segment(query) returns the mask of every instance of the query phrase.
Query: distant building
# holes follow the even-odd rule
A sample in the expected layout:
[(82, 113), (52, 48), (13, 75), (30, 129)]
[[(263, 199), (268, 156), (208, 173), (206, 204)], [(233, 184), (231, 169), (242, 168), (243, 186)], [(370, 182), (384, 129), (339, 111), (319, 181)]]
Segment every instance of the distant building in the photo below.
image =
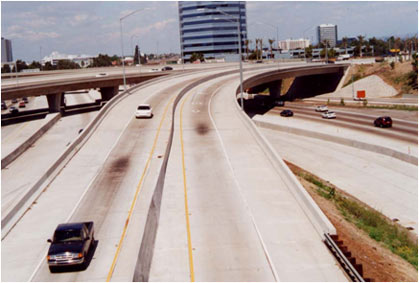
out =
[(282, 50), (288, 50), (303, 49), (309, 46), (310, 45), (310, 41), (308, 39), (304, 39), (300, 38), (302, 39), (288, 39), (279, 41), (279, 48)]
[[(184, 60), (189, 60), (193, 53), (199, 53), (203, 54), (205, 59), (212, 58), (224, 58), (228, 61), (233, 60), (238, 60), (239, 46), (239, 36), (237, 22), (233, 17), (239, 18), (242, 49), (243, 53), (245, 49), (244, 43), (247, 38), (246, 5), (245, 1), (180, 1), (178, 5), (180, 33), (180, 45)], [(232, 16), (225, 15), (216, 11), (216, 9)]]
[(335, 47), (337, 43), (337, 25), (329, 24), (321, 24), (321, 25), (317, 27), (317, 31), (318, 41), (319, 43), (323, 43), (326, 39), (328, 41), (329, 45), (329, 47)]
[(1, 38), (1, 61), (2, 63), (7, 62), (12, 62), (13, 60), (12, 47), (11, 40), (6, 39), (2, 37)]
[(53, 51), (49, 56), (45, 56), (42, 60), (41, 64), (45, 66), (45, 63), (50, 62), (53, 66), (57, 65), (60, 60), (68, 60), (78, 64), (81, 67), (86, 67), (93, 63), (93, 60), (94, 56), (84, 55), (70, 55), (62, 54), (56, 51)]

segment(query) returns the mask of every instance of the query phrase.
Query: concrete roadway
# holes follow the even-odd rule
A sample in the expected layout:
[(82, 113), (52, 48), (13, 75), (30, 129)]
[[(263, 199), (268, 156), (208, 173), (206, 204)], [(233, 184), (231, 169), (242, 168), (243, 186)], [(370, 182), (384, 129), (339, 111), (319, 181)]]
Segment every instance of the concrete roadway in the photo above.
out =
[(343, 281), (347, 280), (306, 215), (282, 180), (283, 176), (276, 171), (266, 157), (264, 152), (238, 116), (233, 93), (238, 83), (236, 76), (228, 76), (214, 80), (192, 89), (181, 101), (176, 113), (174, 143), (168, 166), (163, 196), (161, 214), (149, 281), (253, 281)]
[[(141, 176), (144, 172), (143, 189), (137, 205), (132, 212), (133, 218), (130, 223), (129, 230), (119, 255), (122, 264), (116, 264), (112, 279), (118, 281), (130, 281), (133, 273), (132, 266), (126, 262), (136, 264), (133, 260), (124, 260), (137, 255), (138, 249), (134, 246), (139, 245), (143, 219), (147, 214), (149, 202), (147, 196), (154, 187), (155, 180), (161, 161), (160, 155), (164, 153), (168, 119), (166, 118), (149, 167), (145, 166), (148, 159), (162, 114), (170, 98), (175, 95), (187, 82), (212, 73), (208, 72), (203, 74), (191, 74), (187, 77), (174, 78), (164, 83), (149, 86), (136, 92), (117, 105), (105, 119), (95, 133), (72, 160), (66, 166), (54, 180), (43, 194), (2, 242), (2, 281), (103, 281), (107, 279), (135, 192)], [(93, 260), (87, 271), (79, 273), (64, 273), (50, 274), (45, 263), (45, 256), (49, 245), (46, 241), (51, 235), (58, 223), (83, 220), (95, 220), (96, 228), (96, 237), (99, 241)], [(154, 107), (155, 117), (150, 120), (135, 120), (134, 115), (136, 104), (150, 101)]]

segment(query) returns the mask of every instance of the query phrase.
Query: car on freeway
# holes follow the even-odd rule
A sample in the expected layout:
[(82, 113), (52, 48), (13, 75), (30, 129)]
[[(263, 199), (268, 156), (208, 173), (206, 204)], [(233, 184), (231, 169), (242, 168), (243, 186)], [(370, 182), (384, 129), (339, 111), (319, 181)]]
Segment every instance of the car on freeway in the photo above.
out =
[(287, 117), (292, 117), (293, 115), (293, 111), (286, 109), (288, 110), (285, 110), (281, 111), (280, 116)]
[(387, 116), (382, 116), (375, 119), (374, 124), (375, 127), (382, 127), (380, 128), (388, 127), (392, 127), (392, 121), (391, 117)]
[(153, 68), (148, 71), (150, 72), (157, 72), (160, 70), (156, 68)]
[(335, 119), (336, 117), (336, 113), (331, 111), (327, 111), (327, 112), (322, 113), (322, 118), (329, 119)]
[(279, 106), (284, 106), (285, 105), (285, 101), (281, 100), (275, 100), (274, 103), (274, 105)]
[(320, 105), (319, 107), (318, 105), (315, 109), (316, 112), (326, 112), (328, 111), (328, 107), (325, 105)]
[(140, 104), (137, 108), (135, 116), (137, 117), (135, 118), (141, 118), (145, 117), (148, 118), (152, 118), (153, 116), (152, 109), (150, 105), (151, 104)]
[(87, 256), (90, 249), (94, 243), (94, 226), (93, 222), (81, 222), (79, 223), (69, 223), (59, 224), (56, 228), (52, 239), (48, 239), (47, 242), (51, 243), (47, 256), (47, 261), (50, 271), (54, 272), (58, 266), (78, 266), (87, 267)]
[(9, 112), (13, 114), (16, 113), (20, 112), (19, 111), (18, 108), (14, 107), (16, 106), (12, 106), (9, 108)]
[(161, 69), (163, 71), (173, 70), (173, 68), (169, 66), (166, 66)]
[(12, 98), (12, 103), (17, 103), (18, 101), (18, 99), (14, 98), (13, 100)]
[(108, 73), (100, 73), (95, 76), (97, 77), (104, 77), (108, 76)]
[(1, 103), (1, 108), (2, 110), (6, 110), (7, 108), (7, 106), (5, 102), (3, 100)]
[(18, 105), (19, 108), (23, 108), (26, 107), (26, 106), (24, 101), (20, 101)]
[(27, 97), (23, 97), (22, 100), (23, 101), (26, 103), (28, 103), (28, 98)]

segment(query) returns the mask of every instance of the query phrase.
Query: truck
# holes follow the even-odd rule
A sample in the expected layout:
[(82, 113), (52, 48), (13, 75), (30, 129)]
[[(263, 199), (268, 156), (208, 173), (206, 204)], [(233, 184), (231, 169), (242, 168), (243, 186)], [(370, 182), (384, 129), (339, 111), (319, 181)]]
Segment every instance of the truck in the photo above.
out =
[(94, 226), (93, 222), (79, 222), (77, 223), (71, 223), (59, 224), (55, 230), (52, 239), (48, 239), (47, 242), (51, 243), (47, 256), (47, 261), (50, 271), (54, 272), (58, 266), (76, 266), (87, 267), (87, 256), (94, 242)]

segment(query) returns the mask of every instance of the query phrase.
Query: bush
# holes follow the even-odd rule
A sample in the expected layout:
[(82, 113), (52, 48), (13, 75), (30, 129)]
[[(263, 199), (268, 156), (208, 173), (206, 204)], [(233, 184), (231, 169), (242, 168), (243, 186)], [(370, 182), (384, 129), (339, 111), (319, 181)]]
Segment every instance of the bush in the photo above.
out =
[(345, 104), (344, 100), (345, 99), (341, 98), (340, 103), (340, 105), (344, 106)]
[(393, 60), (390, 64), (391, 69), (394, 70), (395, 66), (395, 62)]

